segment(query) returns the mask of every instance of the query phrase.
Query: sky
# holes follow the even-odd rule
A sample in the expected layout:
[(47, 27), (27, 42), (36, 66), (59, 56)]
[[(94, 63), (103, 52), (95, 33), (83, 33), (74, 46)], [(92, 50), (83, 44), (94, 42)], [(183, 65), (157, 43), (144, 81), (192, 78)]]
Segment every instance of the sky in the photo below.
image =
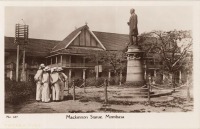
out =
[(20, 23), (29, 25), (29, 37), (32, 38), (44, 39), (57, 40), (62, 40), (71, 32), (76, 28), (83, 26), (87, 23), (91, 31), (109, 32), (113, 33), (128, 34), (129, 32), (129, 28), (127, 24), (130, 16), (130, 9), (134, 8), (136, 13), (138, 16), (138, 26), (139, 34), (144, 32), (148, 32), (154, 30), (163, 30), (165, 31), (177, 29), (178, 30), (192, 30), (193, 24), (193, 11), (192, 7), (188, 6), (126, 6), (83, 6), (79, 7), (77, 6), (45, 7), (37, 7), (29, 6), (31, 7), (10, 6), (6, 6), (5, 9), (5, 36), (9, 36), (14, 37), (15, 29), (15, 24)]

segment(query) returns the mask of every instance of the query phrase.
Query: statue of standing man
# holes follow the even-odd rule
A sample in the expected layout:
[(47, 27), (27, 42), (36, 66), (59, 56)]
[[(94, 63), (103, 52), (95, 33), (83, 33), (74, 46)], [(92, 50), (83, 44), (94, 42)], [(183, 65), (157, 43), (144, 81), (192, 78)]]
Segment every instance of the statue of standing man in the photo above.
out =
[(138, 21), (137, 16), (135, 13), (135, 9), (131, 9), (130, 12), (131, 16), (128, 23), (127, 23), (129, 26), (129, 34), (130, 44), (136, 46), (138, 46), (137, 35), (138, 37), (138, 29), (137, 25)]

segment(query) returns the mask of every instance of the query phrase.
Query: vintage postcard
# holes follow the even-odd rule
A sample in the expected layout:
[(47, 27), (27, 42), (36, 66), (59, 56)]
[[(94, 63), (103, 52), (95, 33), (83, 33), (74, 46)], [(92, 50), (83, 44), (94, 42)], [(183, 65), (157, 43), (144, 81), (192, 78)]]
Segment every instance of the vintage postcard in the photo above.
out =
[(1, 44), (1, 60), (2, 64), (1, 75), (1, 100), (0, 107), (1, 111), (0, 122), (0, 128), (117, 128), (188, 128), (200, 129), (200, 100), (199, 73), (200, 13), (200, 1), (194, 1), (122, 1), (39, 1), (35, 2), (31, 1), (22, 1), (8, 2), (2, 1), (0, 6)]

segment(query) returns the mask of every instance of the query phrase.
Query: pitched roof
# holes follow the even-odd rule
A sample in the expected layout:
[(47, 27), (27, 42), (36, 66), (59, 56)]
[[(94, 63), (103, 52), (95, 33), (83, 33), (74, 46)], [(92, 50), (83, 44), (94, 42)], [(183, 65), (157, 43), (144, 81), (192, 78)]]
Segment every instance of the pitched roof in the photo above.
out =
[(78, 54), (85, 55), (83, 54), (87, 55), (89, 54), (96, 53), (98, 51), (102, 51), (102, 49), (93, 49), (83, 48), (71, 47), (71, 48), (59, 50), (60, 51), (51, 52), (49, 56), (61, 54), (69, 54), (74, 55)]
[(113, 33), (103, 32), (93, 31), (93, 32), (100, 41), (106, 48), (106, 50), (124, 50), (127, 46), (129, 42), (129, 38), (128, 35), (124, 34), (119, 34)]
[[(70, 43), (78, 33), (89, 26), (85, 25), (81, 27), (75, 30), (68, 35), (64, 40), (60, 41), (47, 40), (39, 39), (29, 39), (29, 44), (27, 47), (27, 53), (34, 54), (36, 55), (34, 56), (45, 56), (49, 54), (49, 52), (55, 53), (54, 52), (64, 49), (67, 45), (71, 44)], [(92, 32), (96, 37), (102, 44), (106, 49), (107, 50), (123, 50), (127, 47), (129, 40), (129, 38), (127, 34), (120, 34), (104, 32), (92, 31)], [(5, 49), (11, 49), (9, 50), (16, 49), (16, 45), (12, 42), (14, 42), (14, 38), (12, 37), (5, 37)]]
[(5, 49), (9, 50), (7, 49), (12, 50), (16, 50), (17, 46), (18, 45), (14, 44), (14, 37), (4, 37), (4, 45)]
[(55, 51), (65, 48), (65, 46), (69, 44), (71, 40), (73, 40), (74, 37), (81, 31), (87, 27), (89, 26), (85, 25), (81, 27), (80, 27), (69, 34), (64, 40), (60, 42), (55, 46), (52, 48), (52, 52)]
[[(29, 42), (26, 48), (26, 55), (31, 56), (38, 56), (43, 57), (48, 55), (50, 51), (50, 49), (54, 47), (59, 41), (52, 40), (36, 39), (31, 38), (30, 37)], [(14, 44), (14, 37), (7, 37), (3, 38), (5, 39), (5, 50), (7, 51), (12, 50), (16, 51), (17, 46), (18, 45)]]

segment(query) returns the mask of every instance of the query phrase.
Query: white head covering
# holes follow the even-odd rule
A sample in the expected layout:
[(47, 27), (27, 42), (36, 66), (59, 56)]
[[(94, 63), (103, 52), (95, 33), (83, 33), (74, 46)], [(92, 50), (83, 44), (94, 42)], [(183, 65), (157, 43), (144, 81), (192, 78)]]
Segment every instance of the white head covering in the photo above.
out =
[(59, 72), (63, 70), (62, 67), (58, 67), (57, 70)]
[(44, 69), (44, 71), (47, 71), (45, 72), (50, 71), (50, 67), (46, 66)]
[(56, 67), (52, 67), (54, 68), (51, 68), (51, 73), (55, 71), (56, 71)]
[(40, 64), (39, 69), (44, 68), (45, 68), (45, 65), (44, 64)]

